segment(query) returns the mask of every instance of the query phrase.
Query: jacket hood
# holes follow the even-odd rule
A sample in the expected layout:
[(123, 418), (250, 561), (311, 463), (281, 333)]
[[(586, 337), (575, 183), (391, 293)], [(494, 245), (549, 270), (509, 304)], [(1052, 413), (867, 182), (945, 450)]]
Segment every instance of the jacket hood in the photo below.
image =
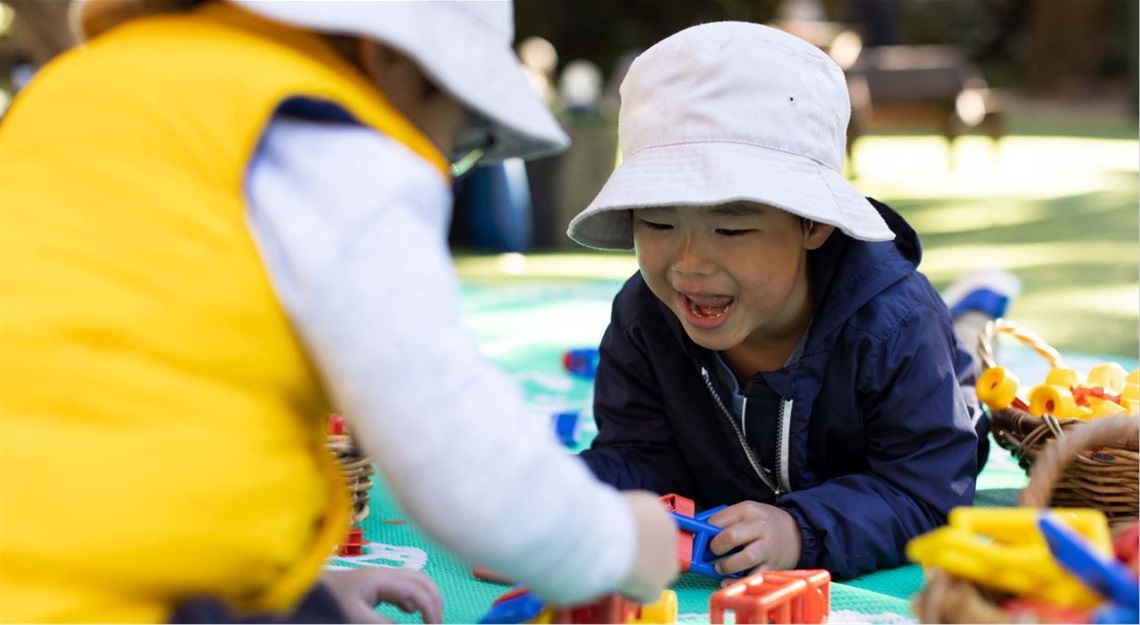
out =
[(868, 198), (895, 235), (892, 241), (872, 242), (856, 240), (836, 229), (825, 244), (808, 255), (813, 293), (813, 312), (812, 326), (809, 332), (809, 347), (822, 341), (873, 298), (892, 285), (915, 272), (921, 260), (921, 246), (917, 235), (911, 226), (896, 212), (888, 206), (872, 198)]

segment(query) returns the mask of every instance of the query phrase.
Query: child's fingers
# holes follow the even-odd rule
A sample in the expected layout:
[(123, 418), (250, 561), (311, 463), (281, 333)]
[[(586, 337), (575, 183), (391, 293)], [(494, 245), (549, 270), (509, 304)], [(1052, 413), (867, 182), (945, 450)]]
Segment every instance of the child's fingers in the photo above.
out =
[(392, 584), (386, 585), (382, 592), (378, 593), (377, 602), (387, 602), (393, 604), (406, 613), (420, 612), (424, 623), (438, 623), (442, 621), (442, 597), (438, 588), (430, 578), (421, 572), (408, 569), (401, 569), (396, 571), (388, 571), (392, 574)]
[(709, 547), (714, 555), (721, 556), (729, 553), (736, 548), (758, 540), (764, 536), (764, 526), (755, 520), (749, 521), (743, 520), (722, 526), (722, 530), (710, 540)]
[(406, 596), (395, 604), (406, 613), (420, 612), (423, 623), (442, 623), (442, 598), (437, 591), (433, 592), (434, 586), (430, 589), (419, 587), (415, 588)]
[(720, 559), (716, 561), (715, 568), (720, 575), (730, 575), (763, 567), (767, 560), (767, 552), (763, 541), (757, 540), (747, 544), (738, 552)]
[(754, 513), (752, 509), (755, 502), (745, 501), (727, 507), (719, 511), (707, 519), (707, 522), (713, 525), (724, 528), (745, 520)]

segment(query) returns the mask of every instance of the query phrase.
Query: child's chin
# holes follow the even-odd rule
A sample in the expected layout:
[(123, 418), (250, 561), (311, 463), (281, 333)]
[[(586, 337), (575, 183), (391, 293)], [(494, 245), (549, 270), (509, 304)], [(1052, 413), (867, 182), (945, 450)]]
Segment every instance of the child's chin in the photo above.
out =
[(686, 327), (686, 332), (690, 339), (700, 347), (713, 351), (724, 351), (734, 347), (740, 342), (734, 340), (725, 333), (717, 332), (724, 335), (710, 336), (711, 332), (704, 332)]

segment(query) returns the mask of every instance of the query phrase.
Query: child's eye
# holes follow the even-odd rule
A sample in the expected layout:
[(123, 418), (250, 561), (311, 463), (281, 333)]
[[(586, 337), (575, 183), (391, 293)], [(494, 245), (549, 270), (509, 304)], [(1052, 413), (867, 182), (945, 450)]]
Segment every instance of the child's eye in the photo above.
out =
[(754, 231), (754, 229), (732, 229), (718, 228), (715, 233), (725, 236), (733, 237), (736, 236), (740, 236)]
[(651, 230), (655, 230), (659, 231), (668, 230), (672, 229), (673, 225), (662, 223), (649, 221), (644, 219), (639, 220), (648, 228)]

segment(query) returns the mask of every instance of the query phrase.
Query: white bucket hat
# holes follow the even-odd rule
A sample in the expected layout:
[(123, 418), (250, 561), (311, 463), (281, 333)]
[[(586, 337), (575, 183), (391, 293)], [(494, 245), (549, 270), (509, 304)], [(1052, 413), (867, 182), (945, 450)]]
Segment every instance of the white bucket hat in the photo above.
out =
[(744, 22), (719, 22), (690, 27), (654, 45), (633, 62), (620, 88), (619, 137), (623, 159), (592, 203), (571, 221), (567, 234), (577, 243), (596, 249), (631, 249), (633, 245), (631, 209), (659, 206), (708, 206), (740, 201), (763, 203), (818, 222), (834, 225), (853, 238), (872, 241), (892, 240), (894, 235), (873, 206), (842, 176), (850, 102), (843, 72), (825, 53), (803, 40), (774, 28)]
[(512, 0), (464, 1), (460, 0), (405, 1), (387, 0), (230, 0), (250, 11), (268, 18), (317, 31), (355, 35), (370, 38), (387, 44), (407, 55), (442, 89), (490, 122), (494, 141), (484, 158), (492, 161), (512, 157), (528, 158), (558, 151), (568, 146), (569, 139), (529, 82), (512, 48), (514, 29)]

